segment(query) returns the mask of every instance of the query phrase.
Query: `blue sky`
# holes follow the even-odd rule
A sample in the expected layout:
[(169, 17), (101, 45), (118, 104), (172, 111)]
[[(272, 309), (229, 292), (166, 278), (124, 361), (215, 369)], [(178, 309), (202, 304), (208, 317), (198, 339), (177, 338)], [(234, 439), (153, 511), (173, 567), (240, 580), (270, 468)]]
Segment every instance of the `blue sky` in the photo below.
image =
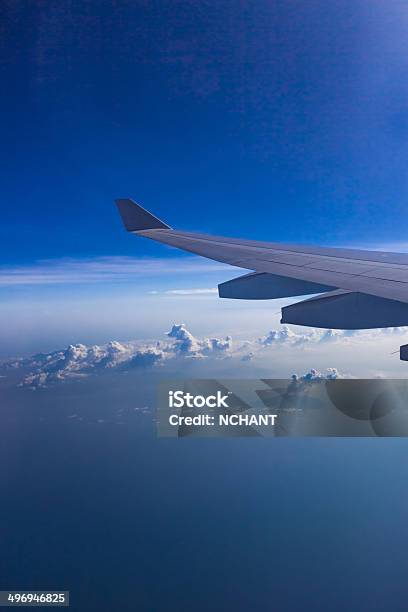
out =
[[(403, 1), (332, 1), (182, 2), (88, 2), (30, 4), (17, 2), (4, 7), (0, 70), (8, 93), (0, 99), (2, 118), (2, 223), (0, 227), (0, 293), (8, 326), (0, 335), (7, 354), (13, 349), (13, 338), (29, 351), (22, 328), (44, 338), (43, 348), (84, 335), (105, 341), (112, 324), (135, 296), (135, 324), (128, 326), (128, 333), (148, 335), (153, 311), (155, 326), (165, 329), (185, 310), (205, 313), (211, 297), (195, 298), (195, 306), (169, 306), (162, 293), (183, 288), (213, 288), (220, 282), (239, 274), (239, 270), (203, 269), (199, 263), (185, 266), (178, 251), (125, 234), (112, 199), (131, 196), (175, 227), (251, 238), (326, 244), (397, 245), (408, 242), (408, 175), (406, 169), (408, 129), (408, 8)], [(65, 306), (54, 326), (65, 334), (53, 332), (47, 312), (58, 313), (61, 303)], [(157, 258), (157, 267), (140, 273), (145, 258)], [(81, 325), (72, 314), (80, 309)], [(227, 309), (243, 310), (242, 305), (230, 305)], [(126, 331), (119, 325), (118, 334), (126, 338)], [(124, 263), (123, 257), (135, 258), (132, 264)], [(98, 279), (90, 272), (99, 266)], [(271, 313), (280, 305), (270, 304)]]
[(163, 248), (125, 236), (112, 204), (113, 197), (130, 196), (156, 211), (175, 226), (250, 237), (328, 243), (397, 241), (406, 239), (408, 227), (408, 183), (406, 165), (408, 126), (408, 9), (405, 2), (326, 1), (190, 2), (95, 2), (40, 4), (15, 3), (5, 11), (2, 75), (8, 94), (2, 97), (2, 209), (1, 254), (3, 262), (27, 262), (43, 258), (164, 253)]

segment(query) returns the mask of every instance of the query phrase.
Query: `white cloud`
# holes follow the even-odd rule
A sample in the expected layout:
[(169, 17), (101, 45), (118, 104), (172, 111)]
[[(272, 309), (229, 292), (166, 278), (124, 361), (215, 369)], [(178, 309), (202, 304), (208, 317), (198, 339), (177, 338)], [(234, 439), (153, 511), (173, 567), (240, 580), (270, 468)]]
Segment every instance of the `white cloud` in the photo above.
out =
[(150, 258), (142, 258), (118, 256), (98, 257), (91, 259), (78, 260), (69, 258), (54, 260), (42, 260), (30, 265), (14, 265), (0, 266), (0, 286), (71, 284), (96, 283), (110, 281), (118, 282), (129, 281), (137, 279), (171, 275), (207, 273), (230, 269), (229, 265), (194, 257)]
[(137, 367), (145, 367), (152, 366), (160, 362), (164, 357), (163, 352), (157, 348), (148, 348), (144, 350), (140, 350), (136, 351), (126, 365)]
[(297, 381), (310, 382), (315, 382), (325, 380), (334, 380), (340, 378), (344, 378), (345, 376), (340, 374), (338, 370), (335, 368), (330, 367), (323, 373), (313, 368), (304, 374), (300, 376), (296, 374), (292, 374), (292, 381), (297, 382)]
[(288, 326), (284, 325), (280, 330), (271, 330), (264, 338), (259, 338), (258, 342), (264, 346), (269, 346), (273, 345), (277, 343), (285, 343), (293, 341), (297, 336)]
[(336, 341), (342, 338), (346, 337), (344, 332), (338, 330), (328, 329), (323, 331), (319, 339), (319, 342), (323, 343)]
[(73, 345), (69, 345), (66, 349), (45, 354), (39, 354), (27, 359), (19, 359), (6, 362), (1, 365), (4, 370), (20, 368), (23, 374), (21, 385), (34, 388), (47, 386), (54, 383), (80, 378), (111, 369), (129, 370), (133, 368), (148, 367), (162, 364), (171, 359), (196, 358), (224, 358), (230, 355), (232, 348), (232, 338), (228, 336), (224, 339), (216, 338), (197, 339), (186, 328), (183, 324), (174, 324), (172, 328), (167, 334), (168, 340), (148, 343), (133, 342), (121, 343), (113, 340), (105, 345), (85, 345), (80, 343)]
[(171, 330), (166, 334), (170, 338), (175, 339), (174, 345), (170, 348), (178, 354), (194, 356), (204, 356), (218, 354), (225, 354), (232, 349), (232, 339), (229, 335), (225, 339), (213, 338), (209, 338), (202, 340), (196, 339), (186, 328), (184, 324), (174, 324)]
[(65, 350), (57, 351), (47, 354), (36, 355), (31, 358), (3, 364), (3, 367), (13, 367), (17, 365), (22, 368), (32, 370), (22, 379), (21, 386), (43, 387), (53, 383), (84, 377), (102, 370), (124, 367), (128, 369), (134, 367), (153, 366), (164, 357), (163, 351), (156, 347), (144, 346), (138, 347), (132, 343), (121, 343), (112, 341), (103, 346), (94, 345), (88, 346), (82, 344), (70, 345)]
[[(138, 341), (124, 342), (112, 341), (104, 345), (88, 345), (80, 343), (73, 345), (69, 345), (66, 349), (43, 354), (38, 354), (26, 359), (16, 359), (7, 361), (1, 364), (1, 373), (6, 374), (8, 370), (21, 369), (21, 385), (37, 388), (47, 386), (53, 383), (81, 378), (107, 370), (115, 370), (127, 371), (133, 368), (162, 366), (173, 360), (224, 360), (228, 358), (236, 358), (236, 364), (254, 361), (262, 367), (274, 365), (277, 361), (288, 360), (299, 365), (300, 347), (309, 353), (308, 359), (312, 359), (321, 366), (321, 345), (337, 343), (331, 358), (338, 360), (340, 343), (345, 343), (348, 354), (351, 350), (358, 355), (370, 345), (378, 347), (379, 340), (389, 338), (388, 343), (394, 334), (400, 335), (408, 331), (397, 327), (390, 330), (371, 330), (350, 335), (346, 332), (312, 329), (305, 333), (299, 333), (286, 325), (270, 331), (263, 337), (234, 344), (231, 336), (198, 338), (191, 333), (184, 324), (174, 324), (166, 334), (164, 340), (144, 342)], [(299, 376), (293, 374), (293, 380), (308, 382), (337, 378), (341, 376), (336, 368), (312, 369)], [(348, 367), (348, 361), (344, 358), (342, 367)], [(326, 348), (324, 358), (329, 354)]]
[(199, 352), (200, 348), (200, 344), (192, 334), (186, 329), (184, 324), (174, 324), (171, 330), (166, 334), (170, 338), (175, 339), (174, 349), (177, 353), (186, 354), (194, 354)]
[(168, 295), (177, 295), (182, 296), (197, 295), (218, 294), (218, 288), (192, 288), (190, 289), (178, 289), (165, 291), (164, 293)]
[(272, 347), (276, 345), (289, 344), (295, 345), (297, 346), (316, 340), (316, 333), (314, 330), (306, 333), (298, 333), (294, 331), (286, 325), (284, 325), (278, 330), (272, 330), (265, 336), (258, 339), (258, 343), (264, 347)]

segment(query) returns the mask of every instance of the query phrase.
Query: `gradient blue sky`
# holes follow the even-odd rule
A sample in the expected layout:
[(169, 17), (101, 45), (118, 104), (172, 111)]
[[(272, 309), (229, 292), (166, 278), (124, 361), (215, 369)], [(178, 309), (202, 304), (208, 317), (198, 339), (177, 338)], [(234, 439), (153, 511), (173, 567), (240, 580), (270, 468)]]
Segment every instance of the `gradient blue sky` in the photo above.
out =
[(132, 196), (177, 227), (258, 238), (323, 243), (370, 243), (404, 241), (408, 233), (408, 184), (406, 163), (408, 131), (408, 7), (404, 1), (335, 0), (231, 2), (219, 1), (143, 1), (113, 2), (89, 0), (80, 2), (50, 3), (5, 2), (2, 6), (1, 73), (8, 94), (1, 97), (2, 129), (2, 198), (1, 255), (2, 262), (28, 262), (42, 258), (83, 257), (106, 255), (171, 254), (159, 246), (125, 236), (111, 200), (119, 196)]
[(2, 222), (0, 226), (0, 334), (1, 356), (50, 349), (73, 341), (95, 342), (160, 334), (181, 319), (197, 333), (235, 333), (256, 321), (255, 333), (265, 333), (281, 304), (222, 303), (214, 296), (175, 297), (165, 293), (180, 288), (215, 288), (217, 283), (240, 274), (239, 270), (193, 259), (165, 246), (125, 234), (112, 199), (130, 195), (175, 227), (259, 239), (398, 248), (408, 243), (408, 8), (405, 1), (260, 0), (256, 2), (194, 1), (134, 1), (28, 2), (12, 0), (1, 4), (1, 77), (8, 93), (0, 98), (2, 122)]

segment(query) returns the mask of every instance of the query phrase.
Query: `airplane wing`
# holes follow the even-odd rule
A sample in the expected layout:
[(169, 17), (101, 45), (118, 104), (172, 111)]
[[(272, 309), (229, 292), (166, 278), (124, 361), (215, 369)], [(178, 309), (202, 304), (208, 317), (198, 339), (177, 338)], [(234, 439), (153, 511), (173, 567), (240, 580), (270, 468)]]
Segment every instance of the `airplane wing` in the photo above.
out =
[(255, 241), (174, 230), (130, 199), (118, 199), (116, 203), (127, 231), (218, 261), (252, 271), (250, 273), (219, 285), (219, 297), (238, 299), (270, 299), (305, 295), (322, 294), (282, 308), (282, 322), (318, 327), (344, 329), (360, 329), (401, 326), (408, 325), (408, 254), (350, 249), (308, 246)]

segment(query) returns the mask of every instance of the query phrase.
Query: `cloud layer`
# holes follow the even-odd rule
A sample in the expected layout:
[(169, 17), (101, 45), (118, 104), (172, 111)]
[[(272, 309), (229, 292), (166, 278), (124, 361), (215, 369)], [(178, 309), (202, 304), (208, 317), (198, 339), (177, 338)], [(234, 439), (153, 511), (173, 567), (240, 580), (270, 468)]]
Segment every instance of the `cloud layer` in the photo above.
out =
[[(0, 286), (29, 285), (78, 284), (88, 283), (132, 281), (143, 277), (148, 278), (170, 275), (207, 273), (230, 269), (228, 265), (194, 257), (150, 258), (142, 258), (117, 256), (78, 260), (69, 258), (57, 260), (43, 260), (30, 265), (16, 265), (0, 266)], [(214, 293), (217, 289), (187, 290), (176, 291), (170, 292), (183, 295), (194, 293)]]
[[(129, 371), (135, 368), (159, 367), (178, 360), (235, 359), (239, 362), (252, 362), (257, 359), (267, 358), (270, 353), (282, 355), (282, 349), (296, 349), (297, 355), (299, 349), (317, 348), (323, 343), (347, 343), (350, 351), (356, 343), (377, 342), (380, 337), (385, 335), (406, 333), (406, 329), (394, 328), (387, 330), (373, 330), (369, 332), (357, 332), (351, 335), (347, 332), (313, 329), (304, 333), (299, 333), (287, 326), (282, 326), (278, 329), (271, 330), (264, 336), (258, 339), (234, 342), (230, 336), (223, 337), (196, 338), (183, 324), (174, 324), (162, 339), (144, 343), (136, 341), (124, 342), (112, 341), (104, 345), (90, 345), (80, 344), (70, 345), (65, 349), (43, 354), (38, 354), (26, 359), (15, 359), (4, 362), (0, 368), (2, 375), (12, 370), (21, 372), (20, 385), (34, 388), (43, 387), (59, 382), (76, 379), (110, 370)], [(313, 369), (298, 377), (294, 375), (295, 379), (309, 381), (327, 378), (336, 378), (340, 375), (335, 368), (329, 368), (323, 373)]]
[(106, 370), (130, 370), (134, 368), (150, 367), (163, 364), (173, 359), (200, 359), (208, 357), (223, 358), (230, 356), (232, 352), (232, 339), (228, 335), (225, 339), (215, 338), (198, 339), (189, 332), (183, 324), (174, 324), (171, 329), (166, 335), (168, 339), (151, 343), (130, 342), (124, 343), (113, 341), (101, 346), (97, 345), (88, 346), (84, 344), (69, 345), (66, 349), (44, 354), (35, 355), (27, 359), (17, 359), (4, 362), (1, 366), (1, 371), (22, 370), (22, 376), (21, 385), (34, 388), (47, 386), (54, 383), (81, 378)]

